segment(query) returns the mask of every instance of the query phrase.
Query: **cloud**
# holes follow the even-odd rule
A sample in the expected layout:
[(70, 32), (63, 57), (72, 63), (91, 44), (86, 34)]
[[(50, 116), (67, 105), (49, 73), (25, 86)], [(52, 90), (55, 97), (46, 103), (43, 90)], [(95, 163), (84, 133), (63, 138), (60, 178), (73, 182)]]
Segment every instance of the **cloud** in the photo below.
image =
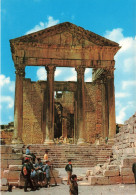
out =
[(122, 123), (130, 117), (136, 110), (136, 105), (134, 101), (133, 101), (136, 97), (136, 79), (135, 81), (136, 75), (136, 36), (132, 37), (128, 37), (124, 36), (122, 28), (116, 28), (118, 29), (114, 29), (111, 31), (106, 31), (105, 35), (104, 36), (109, 39), (119, 43), (121, 47), (121, 48), (117, 53), (115, 56), (116, 65), (115, 78), (115, 86), (116, 92), (115, 96), (116, 100), (116, 120), (118, 123)]
[(116, 28), (118, 29), (114, 29), (111, 31), (106, 31), (105, 35), (104, 35), (106, 38), (116, 42), (118, 42), (123, 39), (124, 39), (123, 32), (122, 34), (123, 30), (122, 28)]
[(41, 22), (33, 28), (25, 33), (26, 34), (28, 34), (39, 31), (40, 30), (53, 26), (59, 23), (59, 20), (55, 20), (52, 16), (48, 16), (47, 21), (48, 19), (48, 21), (44, 23), (45, 22)]
[(116, 117), (116, 123), (122, 124), (123, 123), (126, 116), (126, 111), (127, 107), (128, 106), (124, 107), (121, 109)]
[(125, 98), (130, 96), (132, 94), (120, 92), (115, 94), (115, 98)]
[(70, 71), (70, 76), (66, 77), (65, 80), (66, 81), (77, 81), (77, 73), (75, 69), (76, 68), (71, 68)]
[(60, 75), (62, 72), (62, 70), (60, 69), (56, 69), (55, 72), (55, 77), (61, 76)]
[(130, 80), (126, 81), (122, 81), (122, 89), (124, 89), (124, 90), (129, 87), (136, 87), (136, 80)]
[(37, 76), (38, 80), (47, 80), (47, 75), (45, 67), (42, 67), (38, 68), (37, 72)]
[(6, 103), (7, 107), (6, 105), (6, 108), (13, 108), (14, 104), (14, 99), (10, 96), (1, 96), (0, 101), (1, 105), (3, 104), (1, 103)]
[[(126, 120), (135, 113), (136, 104), (135, 101), (128, 101), (126, 105), (124, 106), (123, 102), (117, 101), (116, 102), (116, 109), (118, 110), (118, 114), (116, 116), (116, 123), (123, 124), (125, 120)], [(127, 115), (129, 112), (130, 116), (128, 117)]]
[(6, 88), (8, 90), (11, 92), (14, 92), (15, 90), (15, 82), (10, 80), (10, 77), (6, 77), (5, 75), (1, 74), (0, 77), (0, 84), (1, 90)]
[(10, 82), (10, 77), (7, 77), (6, 79), (5, 75), (0, 75), (0, 85), (1, 87), (5, 85), (5, 84), (9, 84)]

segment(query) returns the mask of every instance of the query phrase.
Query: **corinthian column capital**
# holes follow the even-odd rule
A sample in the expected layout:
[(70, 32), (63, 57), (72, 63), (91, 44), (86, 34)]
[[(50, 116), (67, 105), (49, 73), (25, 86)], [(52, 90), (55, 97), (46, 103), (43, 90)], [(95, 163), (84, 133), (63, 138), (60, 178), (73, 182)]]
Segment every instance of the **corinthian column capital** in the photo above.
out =
[(56, 67), (54, 66), (46, 66), (45, 68), (47, 72), (47, 74), (54, 74), (54, 73), (56, 69)]
[(78, 66), (74, 69), (76, 70), (78, 75), (83, 75), (85, 71), (85, 67), (83, 66)]
[(16, 75), (18, 75), (24, 77), (25, 77), (25, 67), (16, 67), (16, 72), (15, 70)]

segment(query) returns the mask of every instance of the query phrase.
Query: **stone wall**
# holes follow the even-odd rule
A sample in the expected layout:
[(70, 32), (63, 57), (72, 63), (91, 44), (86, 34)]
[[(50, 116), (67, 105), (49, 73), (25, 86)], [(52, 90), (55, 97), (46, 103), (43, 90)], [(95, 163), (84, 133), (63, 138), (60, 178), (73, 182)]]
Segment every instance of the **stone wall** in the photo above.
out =
[[(33, 82), (32, 83), (30, 79), (25, 79), (24, 81), (23, 94), (23, 129), (22, 138), (24, 143), (27, 144), (33, 143), (34, 144), (42, 144), (44, 140), (45, 136), (45, 125), (42, 120), (43, 118), (43, 110), (46, 109), (46, 105), (42, 105), (44, 104), (44, 98), (46, 101), (46, 94), (44, 94), (44, 92), (46, 88), (46, 82), (44, 81), (37, 82)], [(84, 137), (85, 141), (90, 143), (94, 143), (97, 137), (104, 137), (104, 126), (103, 124), (104, 120), (103, 109), (104, 105), (103, 100), (104, 94), (102, 88), (102, 84), (94, 82), (95, 83), (85, 83), (85, 124)], [(56, 98), (54, 102), (58, 102), (62, 105), (63, 109), (63, 116), (67, 115), (68, 114), (74, 114), (75, 129), (77, 128), (76, 119), (76, 114), (77, 116), (76, 109), (76, 87), (75, 89), (76, 83), (73, 82), (67, 85), (70, 86), (71, 91), (65, 92), (66, 84), (65, 82), (60, 82), (61, 87), (62, 91), (64, 89), (62, 92), (62, 98)], [(59, 84), (57, 81), (54, 85), (58, 88)], [(76, 135), (77, 137), (77, 132)]]
[(117, 135), (116, 133), (115, 139), (115, 143), (113, 147), (113, 153), (116, 158), (116, 159), (120, 160), (122, 157), (131, 155), (135, 155), (136, 153), (136, 113), (126, 121), (125, 122), (123, 126), (119, 129), (119, 133)]
[(85, 138), (87, 142), (94, 143), (96, 139), (96, 138), (99, 134), (99, 137), (103, 136), (103, 126), (102, 122), (103, 118), (102, 113), (102, 86), (96, 83), (86, 83), (85, 92), (85, 130), (86, 128), (85, 134)]

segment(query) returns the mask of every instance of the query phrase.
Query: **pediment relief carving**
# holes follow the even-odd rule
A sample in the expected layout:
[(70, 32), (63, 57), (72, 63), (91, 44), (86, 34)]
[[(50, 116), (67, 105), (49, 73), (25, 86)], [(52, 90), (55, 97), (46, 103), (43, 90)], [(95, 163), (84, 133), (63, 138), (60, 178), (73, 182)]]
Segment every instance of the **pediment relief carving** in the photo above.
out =
[(75, 45), (90, 46), (95, 45), (104, 46), (108, 46), (119, 47), (119, 45), (118, 44), (92, 32), (84, 29), (80, 27), (75, 25), (68, 22), (65, 22), (40, 31), (30, 34), (14, 39), (10, 40), (11, 43), (23, 42), (28, 43), (30, 42), (35, 43), (33, 42), (40, 43), (55, 45), (57, 44), (64, 45)]
[(87, 47), (95, 45), (95, 44), (85, 39), (82, 35), (82, 34), (67, 32), (69, 31), (67, 31), (57, 34), (46, 37), (41, 37), (39, 40), (39, 42), (50, 45), (55, 45), (70, 46), (83, 46), (83, 47), (87, 46)]

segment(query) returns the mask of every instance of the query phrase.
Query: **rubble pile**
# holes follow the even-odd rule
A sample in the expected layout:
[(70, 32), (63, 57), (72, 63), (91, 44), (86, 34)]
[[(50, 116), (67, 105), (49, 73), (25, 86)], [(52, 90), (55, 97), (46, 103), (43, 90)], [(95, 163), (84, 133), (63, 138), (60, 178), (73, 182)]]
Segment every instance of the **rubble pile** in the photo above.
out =
[(134, 179), (134, 175), (132, 171), (132, 166), (135, 161), (136, 163), (136, 112), (129, 120), (125, 121), (124, 125), (121, 127), (119, 132), (115, 137), (115, 143), (112, 148), (113, 153), (111, 157), (107, 159), (107, 162), (102, 165), (98, 165), (91, 169), (87, 171), (86, 175), (89, 183), (91, 184), (89, 185), (101, 185), (112, 184), (125, 183), (123, 184), (135, 183)]

